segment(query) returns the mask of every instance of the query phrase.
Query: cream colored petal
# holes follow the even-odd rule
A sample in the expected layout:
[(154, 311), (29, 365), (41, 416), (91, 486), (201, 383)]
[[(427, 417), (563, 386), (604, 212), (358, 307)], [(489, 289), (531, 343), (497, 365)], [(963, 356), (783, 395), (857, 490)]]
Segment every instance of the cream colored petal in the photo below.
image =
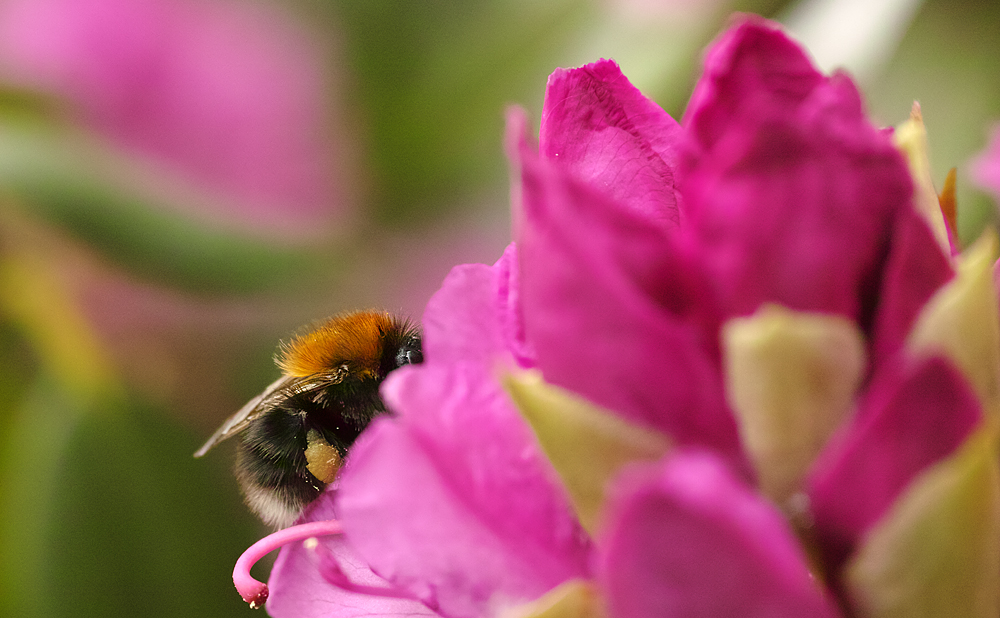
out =
[(988, 412), (995, 417), (1000, 409), (1000, 313), (992, 269), (998, 254), (998, 239), (995, 231), (989, 230), (961, 256), (956, 277), (937, 292), (922, 310), (907, 342), (909, 349), (917, 355), (942, 354), (953, 361), (967, 378)]
[(526, 371), (504, 376), (505, 387), (522, 414), (533, 429), (543, 449), (564, 483), (582, 525), (590, 532), (594, 532), (604, 499), (604, 490), (607, 483), (623, 466), (634, 461), (656, 461), (669, 450), (669, 439), (661, 433), (634, 425), (571, 392), (546, 383), (538, 372)]
[(896, 127), (893, 137), (894, 144), (903, 154), (907, 161), (914, 187), (914, 204), (917, 210), (926, 220), (945, 255), (951, 257), (951, 249), (947, 227), (933, 183), (929, 159), (926, 128), (923, 123), (919, 104), (914, 102), (910, 118)]
[(599, 597), (589, 582), (582, 580), (570, 580), (553, 589), (545, 595), (533, 602), (506, 610), (501, 613), (501, 618), (604, 618), (606, 615)]
[(917, 477), (887, 514), (869, 533), (865, 543), (846, 567), (845, 580), (849, 594), (860, 618), (996, 618), (1000, 613), (1000, 476), (995, 429), (991, 427), (975, 433), (957, 453), (933, 466)]
[(798, 491), (808, 467), (835, 429), (839, 427), (852, 408), (855, 394), (864, 373), (866, 357), (862, 335), (851, 321), (839, 316), (792, 311), (775, 305), (766, 305), (750, 317), (733, 319), (725, 324), (722, 334), (725, 363), (727, 397), (736, 415), (743, 443), (757, 471), (761, 491), (782, 506)]

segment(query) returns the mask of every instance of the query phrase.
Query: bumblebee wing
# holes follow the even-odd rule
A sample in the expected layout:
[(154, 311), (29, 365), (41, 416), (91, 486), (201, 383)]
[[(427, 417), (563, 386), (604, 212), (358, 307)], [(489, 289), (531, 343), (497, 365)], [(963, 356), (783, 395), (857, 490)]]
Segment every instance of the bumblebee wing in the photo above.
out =
[(277, 391), (288, 385), (290, 378), (286, 376), (282, 376), (266, 388), (263, 392), (252, 399), (239, 410), (227, 419), (194, 455), (195, 458), (201, 457), (218, 443), (238, 433), (260, 414), (262, 409), (261, 404)]

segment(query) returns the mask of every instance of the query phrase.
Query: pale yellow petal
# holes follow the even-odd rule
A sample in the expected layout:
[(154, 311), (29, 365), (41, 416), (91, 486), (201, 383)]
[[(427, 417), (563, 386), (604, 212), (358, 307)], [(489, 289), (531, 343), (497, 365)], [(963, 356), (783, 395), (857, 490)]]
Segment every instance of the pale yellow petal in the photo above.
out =
[(928, 223), (944, 254), (951, 257), (951, 250), (949, 238), (944, 216), (942, 212), (937, 193), (934, 189), (928, 152), (927, 135), (918, 103), (914, 102), (910, 118), (895, 128), (893, 136), (894, 144), (903, 154), (907, 161), (914, 188), (914, 204), (916, 209)]
[(545, 595), (533, 602), (500, 612), (501, 618), (604, 618), (606, 615), (599, 597), (589, 582), (582, 580), (570, 580), (553, 589)]
[(661, 433), (634, 425), (571, 392), (546, 383), (538, 372), (509, 373), (504, 379), (505, 386), (521, 413), (533, 429), (544, 451), (563, 481), (582, 525), (593, 534), (603, 502), (606, 483), (624, 466), (632, 461), (656, 461), (669, 450), (669, 440)]
[(775, 305), (766, 305), (750, 317), (732, 319), (724, 325), (722, 337), (725, 359), (727, 397), (736, 415), (743, 443), (757, 471), (761, 491), (781, 506), (798, 491), (807, 469), (827, 440), (849, 413), (865, 369), (866, 358), (862, 334), (851, 321), (839, 316), (792, 311)]
[(1000, 407), (1000, 313), (993, 275), (993, 266), (997, 259), (998, 241), (995, 230), (989, 230), (961, 256), (956, 277), (937, 292), (922, 310), (908, 340), (908, 348), (917, 355), (942, 354), (953, 361), (966, 377), (990, 414), (996, 416)]
[(919, 475), (888, 513), (870, 532), (864, 545), (850, 561), (844, 574), (847, 588), (860, 618), (996, 618), (1000, 613), (1000, 474), (995, 432), (992, 427), (975, 433), (958, 452)]

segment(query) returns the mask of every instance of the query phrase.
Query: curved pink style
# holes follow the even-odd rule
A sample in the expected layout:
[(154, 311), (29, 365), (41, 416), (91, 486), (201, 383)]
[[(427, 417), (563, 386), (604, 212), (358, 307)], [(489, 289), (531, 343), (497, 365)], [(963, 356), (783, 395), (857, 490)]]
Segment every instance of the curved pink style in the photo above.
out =
[(234, 583), (242, 598), (255, 609), (263, 606), (270, 594), (267, 584), (257, 581), (249, 572), (254, 564), (267, 554), (288, 544), (316, 537), (343, 534), (343, 529), (339, 522), (335, 520), (304, 523), (280, 530), (256, 542), (241, 555), (234, 568), (233, 577)]

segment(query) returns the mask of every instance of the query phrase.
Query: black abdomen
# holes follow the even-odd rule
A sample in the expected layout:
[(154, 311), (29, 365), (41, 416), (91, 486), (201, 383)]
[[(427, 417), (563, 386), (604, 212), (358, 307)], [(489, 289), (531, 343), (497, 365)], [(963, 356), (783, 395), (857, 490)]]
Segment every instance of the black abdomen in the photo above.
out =
[(306, 506), (322, 493), (327, 485), (309, 471), (306, 453), (308, 431), (315, 428), (344, 458), (349, 448), (375, 415), (384, 412), (385, 408), (378, 394), (378, 382), (366, 381), (370, 383), (337, 384), (318, 391), (300, 393), (287, 398), (258, 417), (244, 430), (237, 453), (236, 475), (248, 504), (266, 523), (280, 527), (291, 525)]

